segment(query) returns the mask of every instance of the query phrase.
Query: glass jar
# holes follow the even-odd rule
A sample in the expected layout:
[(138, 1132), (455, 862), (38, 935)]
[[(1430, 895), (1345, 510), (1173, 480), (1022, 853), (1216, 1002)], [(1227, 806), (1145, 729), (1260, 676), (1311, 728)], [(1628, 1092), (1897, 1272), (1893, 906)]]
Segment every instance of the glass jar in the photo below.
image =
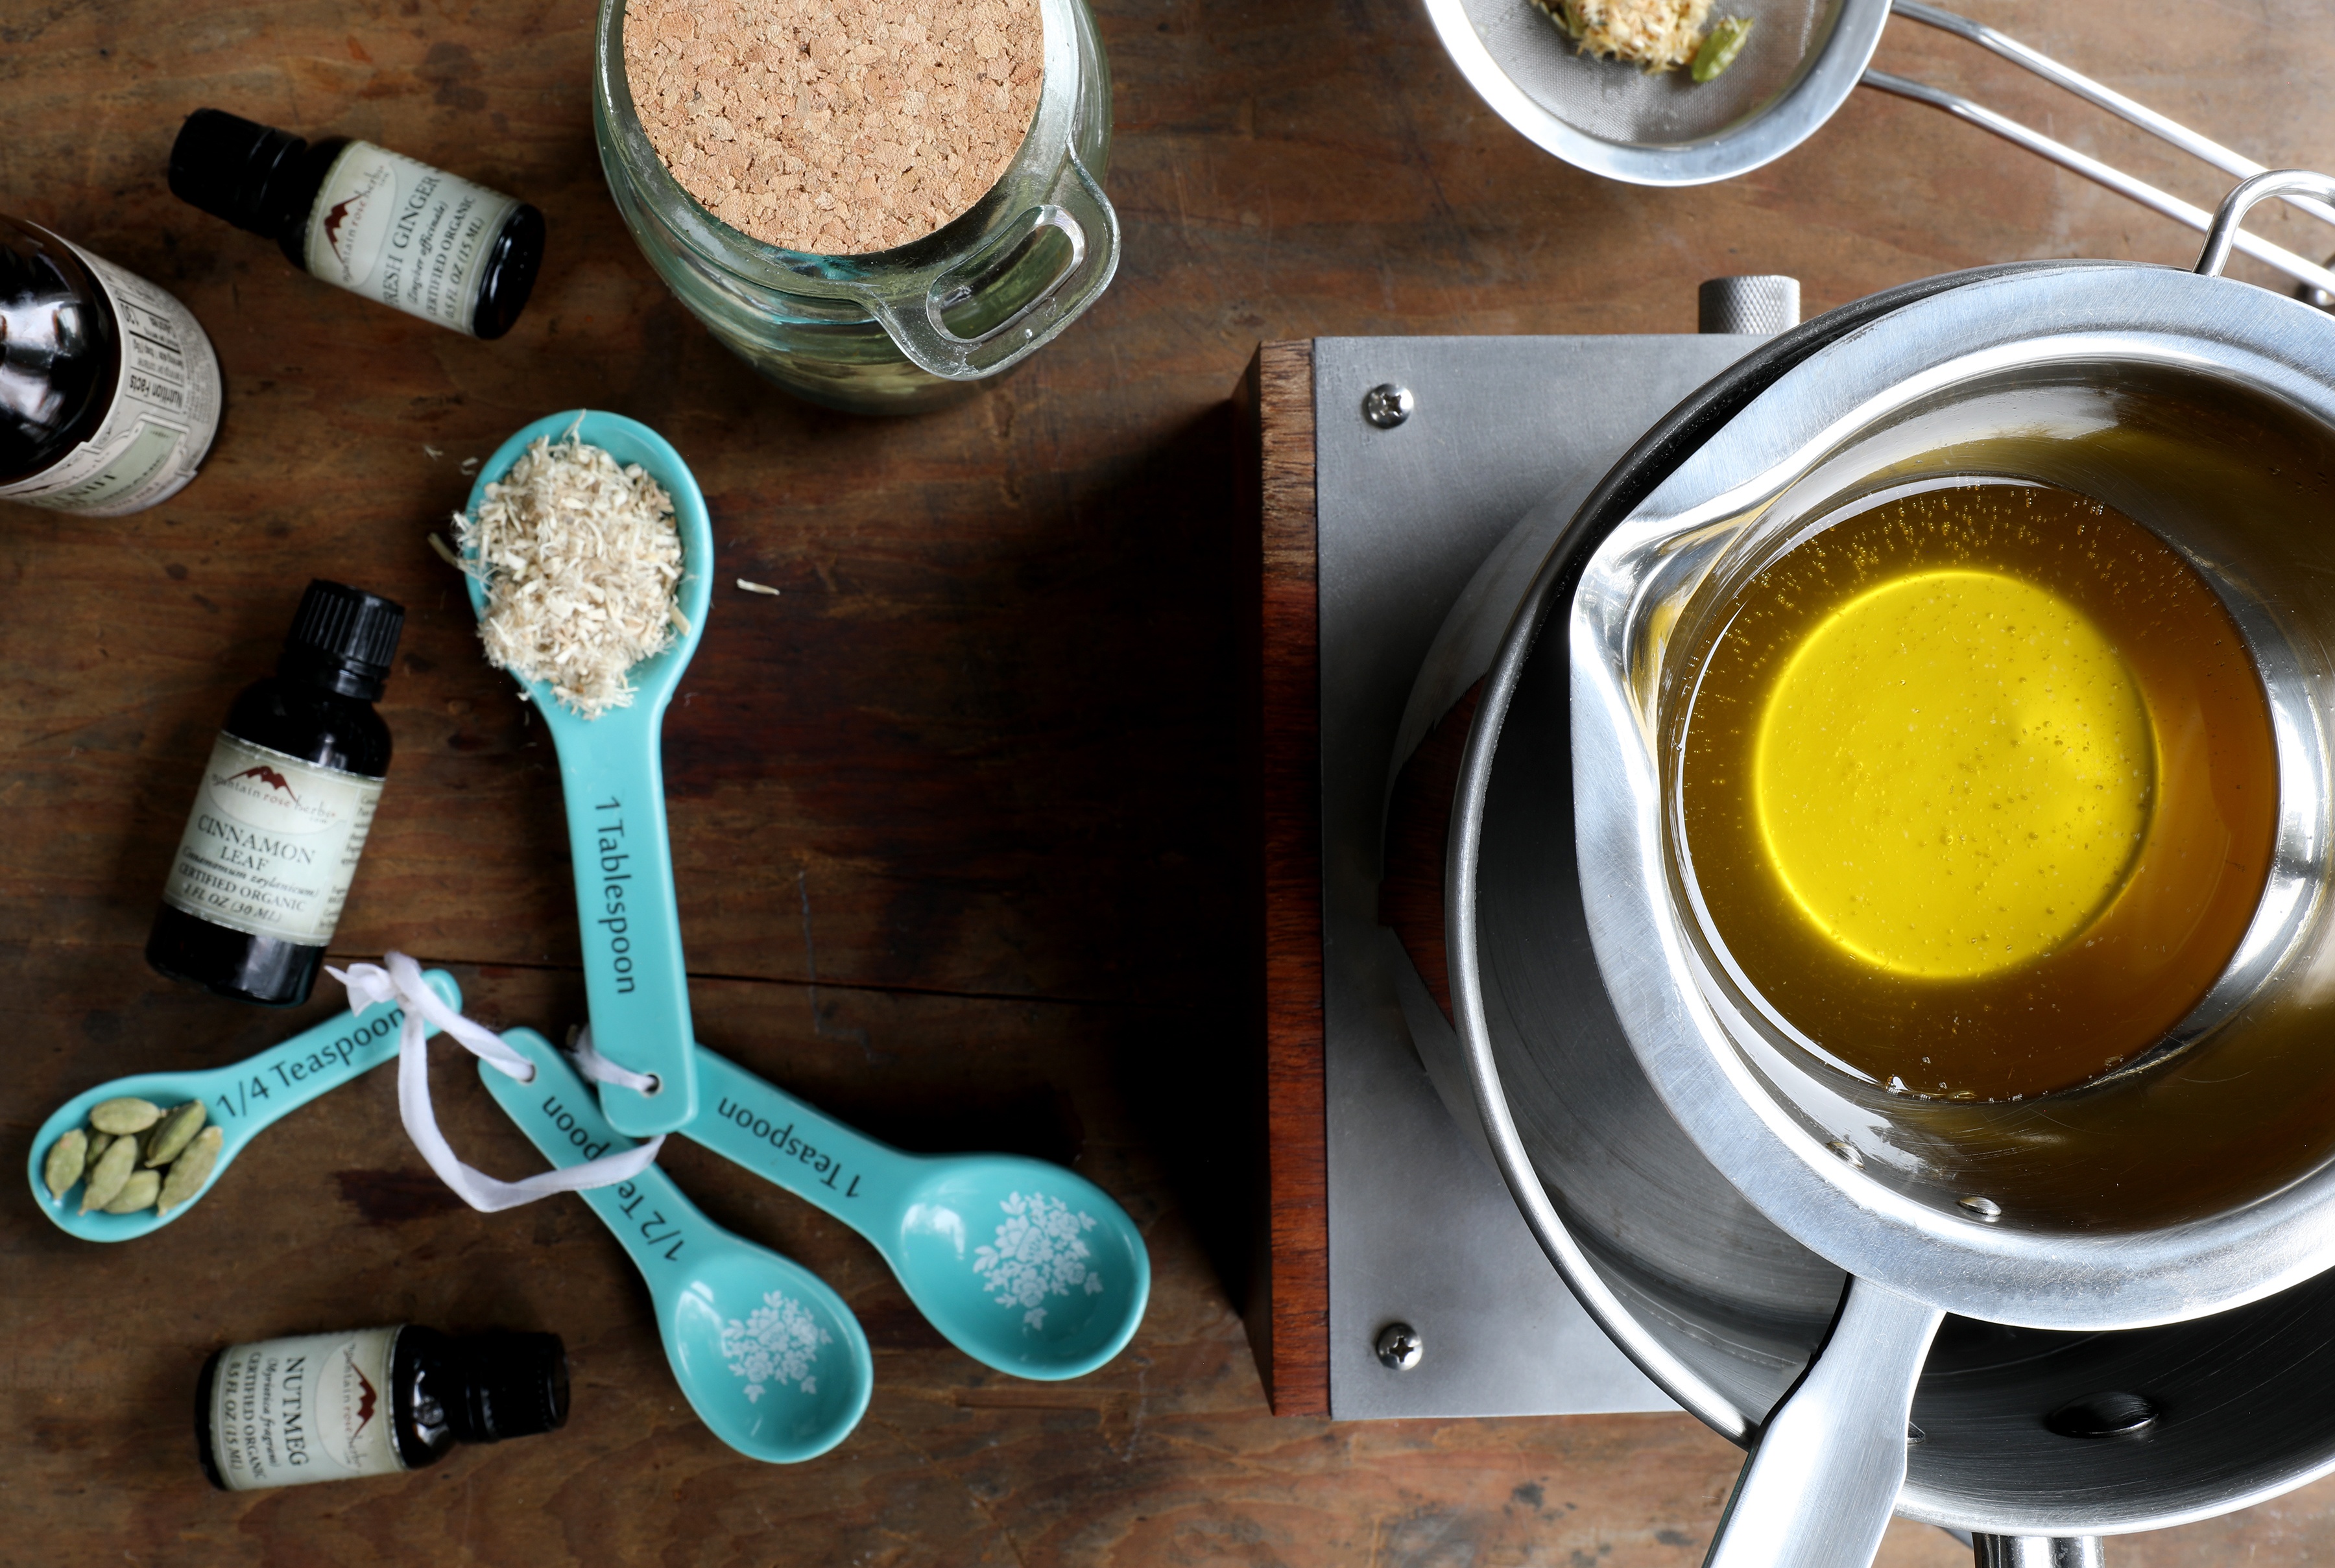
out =
[(718, 339), (780, 387), (823, 404), (861, 412), (911, 412), (956, 400), (1047, 344), (1096, 299), (1115, 274), (1119, 245), (1119, 219), (1099, 184), (1109, 157), (1111, 121), (1108, 65), (1086, 0), (1040, 0), (1044, 71), (1034, 120), (1006, 173), (966, 212), (932, 235), (891, 250), (848, 256), (817, 256), (761, 244), (717, 218), (674, 180), (641, 127), (630, 92), (623, 42), (625, 0), (601, 0), (596, 45), (594, 121), (603, 166), (618, 208), (651, 265)]

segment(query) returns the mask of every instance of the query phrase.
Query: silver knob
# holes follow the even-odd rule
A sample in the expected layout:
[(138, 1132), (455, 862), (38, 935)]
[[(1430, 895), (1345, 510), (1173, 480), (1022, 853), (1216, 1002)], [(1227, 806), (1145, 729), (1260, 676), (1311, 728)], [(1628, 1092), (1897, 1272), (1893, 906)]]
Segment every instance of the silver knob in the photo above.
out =
[(1699, 333), (1772, 335), (1799, 324), (1800, 319), (1800, 286), (1797, 278), (1781, 275), (1751, 275), (1718, 277), (1702, 282), (1698, 290)]
[(1375, 1347), (1378, 1358), (1390, 1370), (1405, 1371), (1418, 1366), (1423, 1352), (1423, 1344), (1417, 1331), (1408, 1323), (1393, 1322), (1382, 1329), (1377, 1338)]

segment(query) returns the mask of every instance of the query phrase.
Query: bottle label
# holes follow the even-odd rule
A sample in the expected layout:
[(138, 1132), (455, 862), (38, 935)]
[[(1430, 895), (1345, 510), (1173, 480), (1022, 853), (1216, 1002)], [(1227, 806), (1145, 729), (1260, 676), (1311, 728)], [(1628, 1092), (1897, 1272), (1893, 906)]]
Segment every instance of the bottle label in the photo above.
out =
[(305, 946), (324, 946), (331, 938), (349, 891), (383, 788), (382, 779), (324, 768), (223, 732), (217, 739), (162, 896), (170, 907), (228, 929)]
[(113, 309), (121, 358), (115, 392), (95, 433), (34, 477), (0, 488), (0, 498), (63, 511), (102, 517), (123, 515), (151, 507), (175, 494), (192, 479), (216, 433), (222, 402), (220, 374), (212, 344), (189, 310), (165, 291), (74, 245), (72, 249), (93, 275)]
[(371, 143), (353, 140), (328, 169), (311, 211), (305, 247), (306, 269), (320, 278), (465, 334), (471, 334), (488, 256), (518, 201)]
[(215, 1372), (208, 1415), (212, 1460), (228, 1490), (247, 1490), (396, 1473), (405, 1470), (395, 1444), (392, 1358), (399, 1330), (394, 1328), (287, 1338), (232, 1347), (221, 1356)]

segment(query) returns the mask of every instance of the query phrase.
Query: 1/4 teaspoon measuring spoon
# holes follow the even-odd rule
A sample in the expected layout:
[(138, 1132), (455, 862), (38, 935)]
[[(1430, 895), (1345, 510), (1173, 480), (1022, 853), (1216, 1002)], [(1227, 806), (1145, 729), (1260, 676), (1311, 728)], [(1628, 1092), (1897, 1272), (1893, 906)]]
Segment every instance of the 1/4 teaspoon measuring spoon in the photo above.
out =
[[(571, 411), (540, 419), (515, 432), (480, 469), (467, 507), (475, 517), (490, 482), (499, 482), (537, 438), (560, 442), (572, 429), (582, 442), (606, 450), (621, 465), (639, 464), (672, 498), (683, 551), (678, 605), (684, 624), (667, 651), (630, 668), (634, 702), (588, 720), (563, 707), (545, 682), (527, 687), (558, 755), (575, 879), (589, 1014), (606, 1056), (659, 1082), (648, 1091), (604, 1085), (600, 1105), (615, 1128), (636, 1138), (676, 1129), (693, 1116), (697, 1102), (691, 1052), (693, 1037), (662, 782), (661, 727), (665, 710), (702, 634), (710, 606), (713, 540), (702, 490), (679, 454), (653, 430), (625, 417), (599, 411)], [(487, 583), (469, 572), (468, 587), (475, 615), (487, 613)]]
[[(578, 1193), (615, 1234), (648, 1284), (663, 1341), (678, 1383), (696, 1413), (718, 1437), (747, 1457), (779, 1464), (808, 1460), (833, 1447), (853, 1429), (869, 1403), (873, 1380), (872, 1353), (860, 1325), (838, 1295), (799, 1264), (723, 1230), (704, 1216), (655, 1166), (628, 1182)], [(482, 1060), (480, 1076), (502, 1108), (556, 1166), (568, 1166), (633, 1143), (606, 1123), (585, 1081), (541, 1034), (521, 1028), (501, 1037), (537, 1067), (536, 1078), (525, 1084)]]
[[(257, 1135), (283, 1116), (397, 1056), (403, 1008), (385, 1002), (352, 1017), (344, 1012), (238, 1063), (208, 1070), (134, 1075), (106, 1082), (73, 1099), (46, 1119), (34, 1137), (28, 1160), (28, 1178), (39, 1206), (56, 1226), (83, 1240), (117, 1243), (145, 1235), (179, 1218), (215, 1186), (239, 1153)], [(93, 1106), (122, 1096), (141, 1098), (167, 1109), (191, 1100), (205, 1104), (208, 1126), (218, 1126), (224, 1136), (211, 1174), (199, 1192), (164, 1214), (150, 1209), (125, 1215), (75, 1211), (78, 1186), (53, 1198), (43, 1177), (44, 1158), (59, 1137), (85, 1124)], [(425, 970), (423, 978), (450, 1007), (460, 1011), (462, 994), (451, 976), (441, 969)], [(427, 1034), (438, 1031), (425, 1021)]]
[(809, 1202), (863, 1234), (884, 1256), (916, 1305), (944, 1336), (974, 1359), (1008, 1374), (1043, 1381), (1080, 1377), (1108, 1362), (1132, 1338), (1147, 1303), (1150, 1275), (1148, 1251), (1130, 1216), (1095, 1185), (1058, 1166), (1014, 1155), (913, 1156), (868, 1138), (701, 1046), (696, 1050), (702, 1107), (683, 1134)]

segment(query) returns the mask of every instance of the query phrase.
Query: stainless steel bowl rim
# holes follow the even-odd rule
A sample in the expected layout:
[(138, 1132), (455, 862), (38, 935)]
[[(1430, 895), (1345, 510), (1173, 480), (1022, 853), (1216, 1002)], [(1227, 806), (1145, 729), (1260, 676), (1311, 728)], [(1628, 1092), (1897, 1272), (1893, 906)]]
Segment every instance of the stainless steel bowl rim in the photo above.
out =
[(1743, 1408), (1646, 1328), (1596, 1267), (1544, 1187), (1507, 1100), (1487, 1021), (1478, 911), (1478, 864), (1486, 804), (1506, 714), (1532, 650), (1548, 621), (1569, 598), (1578, 568), (1615, 524), (1772, 383), (1837, 337), (1933, 295), (1996, 277), (2109, 265), (2078, 261), (2069, 263), (2012, 263), (1909, 282), (1837, 307), (1751, 351), (1660, 420), (1596, 486), (1560, 532), (1521, 596), (1483, 680), (1483, 695), (1465, 748), (1447, 840), (1447, 949), (1455, 1034), (1464, 1060), (1473, 1106), (1493, 1160), (1535, 1238), (1574, 1293), (1623, 1351), (1688, 1411), (1738, 1444), (1749, 1443), (1764, 1411)]
[(1428, 14), (1449, 57), (1471, 86), (1503, 120), (1542, 149), (1590, 173), (1642, 186), (1683, 187), (1719, 182), (1757, 169), (1789, 152), (1824, 125), (1856, 87), (1880, 41), (1890, 15), (1889, 0), (1842, 0), (1832, 26), (1789, 88), (1749, 118), (1699, 141), (1681, 145), (1636, 145), (1591, 135), (1551, 111), (1519, 85), (1487, 47), (1460, 0), (1426, 0)]
[(2335, 429), (2335, 322), (2247, 285), (2136, 266), (2011, 277), (1952, 290), (1838, 340), (1778, 381), (1668, 478), (1608, 539), (1586, 570), (1565, 622), (1573, 655), (1575, 795), (1584, 898), (1597, 955), (1633, 1048), (1669, 1108), (1711, 1162), (1780, 1227), (1848, 1272), (1972, 1317), (2046, 1329), (2118, 1329), (2183, 1320), (2264, 1297), (2335, 1264), (2334, 1168), (2327, 1168), (2254, 1204), (2213, 1218), (2132, 1234), (2065, 1235), (1972, 1223), (1893, 1191), (1839, 1160), (1759, 1087), (1700, 995), (1663, 887), (1652, 758), (1625, 691), (1607, 674), (1620, 618), (1603, 570), (1633, 547), (1770, 498), (1846, 437), (1918, 397), (2015, 365), (2112, 361), (2184, 366), (2252, 385)]
[[(1610, 1284), (1545, 1188), (1508, 1100), (1489, 1028), (1478, 905), (1487, 797), (1498, 762), (1503, 726), (1544, 630), (1568, 609), (1578, 574), (1598, 545), (1700, 447), (1722, 435), (1756, 398), (1827, 344), (1929, 299), (1986, 284), (2092, 272), (2129, 278), (2135, 269), (2123, 263), (2069, 261), (2017, 263), (1920, 279), (1846, 305), (1756, 348), (1665, 414), (1597, 486), (1553, 540), (1529, 587), (1500, 606), (1483, 606), (1509, 626), (1483, 677), (1481, 700), (1461, 765), (1447, 853), (1448, 941), (1456, 1044), (1465, 1065), (1468, 1093), (1493, 1159), (1530, 1230), (1567, 1282), (1619, 1347), (1689, 1411), (1739, 1445), (1749, 1442), (1768, 1413), (1765, 1399), (1749, 1404), (1669, 1347), (1662, 1331)], [(1973, 1498), (1960, 1483), (1933, 1484), (1916, 1464), (1897, 1506), (1906, 1517), (1964, 1528), (2024, 1535), (2121, 1533), (2181, 1524), (2262, 1502), (2335, 1469), (2335, 1446), (2305, 1444), (2290, 1466), (2266, 1466), (2178, 1495), (2131, 1495), (2094, 1499), (2069, 1493), (2053, 1466), (2044, 1466), (2034, 1496)], [(1691, 1331), (1680, 1349), (1702, 1336)]]

